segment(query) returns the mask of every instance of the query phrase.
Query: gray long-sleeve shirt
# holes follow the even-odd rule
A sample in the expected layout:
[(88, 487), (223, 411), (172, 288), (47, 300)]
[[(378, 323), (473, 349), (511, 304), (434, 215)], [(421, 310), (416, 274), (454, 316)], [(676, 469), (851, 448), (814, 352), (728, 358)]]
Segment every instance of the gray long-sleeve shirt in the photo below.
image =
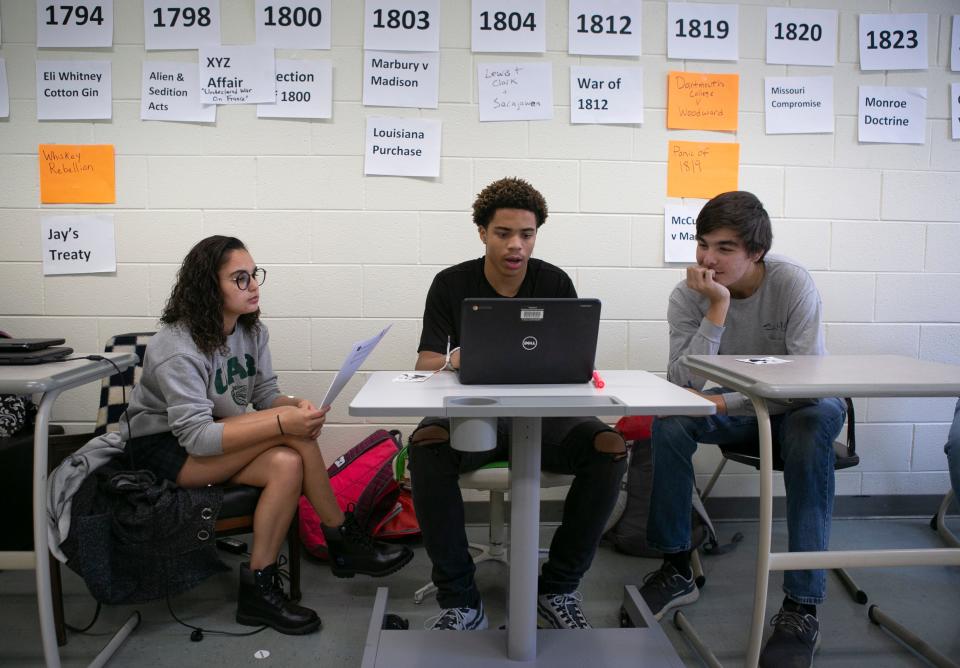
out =
[[(766, 272), (762, 282), (756, 292), (744, 299), (731, 299), (724, 327), (719, 327), (706, 318), (710, 300), (680, 281), (670, 296), (668, 310), (670, 349), (668, 379), (675, 384), (701, 390), (706, 379), (694, 375), (680, 363), (681, 356), (724, 354), (747, 355), (826, 355), (821, 323), (821, 299), (811, 276), (801, 265), (783, 256), (768, 254), (764, 260)], [(752, 405), (741, 393), (724, 392), (728, 415), (753, 415)], [(768, 402), (773, 413), (785, 410)]]
[(142, 375), (130, 397), (126, 420), (121, 420), (121, 432), (124, 438), (145, 436), (170, 431), (190, 454), (197, 456), (222, 454), (223, 425), (214, 420), (243, 414), (251, 402), (257, 410), (270, 407), (280, 394), (268, 347), (269, 335), (265, 325), (261, 322), (258, 327), (248, 329), (238, 325), (228, 337), (223, 351), (218, 350), (208, 354), (200, 352), (186, 329), (178, 325), (164, 326), (151, 338), (146, 350)]

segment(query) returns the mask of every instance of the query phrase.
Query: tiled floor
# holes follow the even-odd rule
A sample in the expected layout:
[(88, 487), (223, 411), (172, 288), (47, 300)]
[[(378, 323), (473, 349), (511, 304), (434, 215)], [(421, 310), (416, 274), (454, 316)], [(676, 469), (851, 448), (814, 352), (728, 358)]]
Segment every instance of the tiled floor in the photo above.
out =
[[(111, 666), (269, 666), (359, 666), (372, 602), (377, 586), (389, 585), (391, 594), (389, 610), (410, 619), (411, 626), (419, 626), (437, 610), (432, 598), (420, 606), (412, 604), (412, 594), (429, 576), (429, 562), (420, 546), (413, 562), (401, 572), (382, 581), (361, 578), (337, 580), (322, 563), (311, 561), (304, 564), (304, 603), (317, 609), (325, 624), (322, 632), (304, 637), (283, 636), (270, 631), (247, 637), (225, 637), (207, 633), (203, 642), (191, 642), (189, 631), (172, 620), (164, 602), (105, 608), (91, 635), (73, 635), (61, 652), (64, 665), (85, 665), (133, 609), (139, 609), (144, 621), (114, 656)], [(875, 603), (950, 658), (960, 662), (960, 568), (852, 569), (852, 575)], [(725, 666), (743, 666), (751, 606), (756, 523), (724, 522), (717, 527), (725, 541), (738, 530), (746, 537), (733, 553), (705, 559), (708, 580), (699, 601), (685, 613)], [(923, 661), (867, 619), (867, 608), (853, 602), (831, 575), (828, 601), (820, 610), (824, 638), (814, 665), (821, 667), (862, 667), (925, 666)], [(0, 666), (42, 666), (32, 571), (0, 572)], [(587, 616), (595, 626), (616, 626), (624, 583), (638, 583), (657, 562), (624, 556), (602, 546), (582, 586)], [(899, 548), (940, 545), (925, 519), (835, 520), (832, 549), (848, 549), (860, 546)], [(175, 612), (185, 621), (211, 629), (247, 630), (234, 623), (236, 576), (228, 572), (171, 601)], [(478, 579), (493, 626), (504, 623), (507, 569), (500, 564), (483, 564)], [(95, 606), (81, 581), (65, 568), (67, 621), (78, 626), (89, 620)], [(687, 666), (702, 665), (681, 636), (667, 621), (662, 624)], [(772, 576), (767, 616), (772, 617), (781, 601), (780, 575)], [(777, 523), (774, 528), (775, 549), (785, 544), (785, 524)], [(485, 527), (471, 527), (471, 538), (483, 539)], [(552, 527), (543, 527), (542, 544), (547, 544)], [(258, 661), (253, 654), (266, 649), (270, 657)], [(226, 562), (234, 566), (241, 558), (225, 554)], [(959, 531), (956, 518), (949, 523)]]

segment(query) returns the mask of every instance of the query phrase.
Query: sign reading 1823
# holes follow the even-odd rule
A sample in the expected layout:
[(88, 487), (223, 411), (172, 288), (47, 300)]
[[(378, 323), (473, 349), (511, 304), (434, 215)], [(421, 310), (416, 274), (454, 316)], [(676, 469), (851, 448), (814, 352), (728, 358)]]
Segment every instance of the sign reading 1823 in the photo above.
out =
[(859, 30), (860, 62), (862, 70), (878, 70), (927, 69), (929, 48), (928, 37), (928, 14), (861, 14), (859, 18)]
[(144, 0), (145, 50), (186, 49), (196, 49), (204, 46), (220, 46), (220, 0)]
[(668, 41), (668, 58), (675, 59), (726, 60), (736, 61), (738, 57), (738, 5), (701, 4), (669, 2), (668, 7), (667, 35)]
[(367, 0), (365, 4), (364, 17), (364, 48), (368, 50), (388, 50), (431, 52), (439, 50), (440, 0)]

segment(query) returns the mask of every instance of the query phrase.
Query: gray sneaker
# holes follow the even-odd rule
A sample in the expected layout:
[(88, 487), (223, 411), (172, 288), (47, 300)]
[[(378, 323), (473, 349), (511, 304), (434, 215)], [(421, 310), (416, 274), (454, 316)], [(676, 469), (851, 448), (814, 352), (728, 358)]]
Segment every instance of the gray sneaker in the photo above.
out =
[(559, 629), (588, 629), (592, 628), (581, 610), (582, 595), (576, 591), (568, 594), (555, 594), (539, 595), (537, 601), (538, 612), (541, 619), (552, 628)]
[(428, 619), (425, 624), (425, 630), (482, 630), (488, 628), (488, 623), (481, 601), (478, 608), (445, 608), (437, 615)]
[(763, 650), (759, 659), (759, 668), (809, 668), (813, 662), (813, 656), (820, 643), (819, 624), (818, 620), (814, 615), (806, 614), (795, 604), (788, 600), (771, 621), (774, 629)]
[(640, 593), (656, 619), (660, 620), (666, 612), (674, 608), (695, 602), (699, 597), (699, 592), (692, 574), (689, 579), (682, 577), (672, 564), (664, 562), (660, 569), (647, 574), (640, 589)]

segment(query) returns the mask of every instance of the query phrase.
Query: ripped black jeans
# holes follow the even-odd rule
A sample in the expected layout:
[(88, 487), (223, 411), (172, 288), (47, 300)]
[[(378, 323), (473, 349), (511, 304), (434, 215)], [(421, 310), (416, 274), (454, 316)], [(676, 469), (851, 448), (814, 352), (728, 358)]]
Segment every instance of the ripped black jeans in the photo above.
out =
[[(599, 452), (594, 446), (595, 436), (612, 428), (595, 418), (545, 418), (542, 422), (542, 444), (541, 467), (545, 471), (576, 476), (564, 502), (562, 523), (551, 542), (548, 560), (544, 563), (538, 583), (539, 594), (570, 593), (577, 589), (595, 554), (605, 524), (614, 506), (627, 462), (621, 453)], [(509, 419), (498, 419), (498, 447), (487, 452), (464, 452), (453, 449), (448, 442), (410, 446), (409, 459), (414, 504), (428, 555), (432, 563), (432, 580), (438, 588), (437, 599), (441, 608), (477, 607), (481, 598), (474, 579), (475, 566), (470, 555), (464, 525), (464, 505), (458, 482), (459, 474), (475, 470), (491, 462), (509, 459)], [(417, 427), (438, 426), (450, 431), (448, 420), (428, 417)]]

